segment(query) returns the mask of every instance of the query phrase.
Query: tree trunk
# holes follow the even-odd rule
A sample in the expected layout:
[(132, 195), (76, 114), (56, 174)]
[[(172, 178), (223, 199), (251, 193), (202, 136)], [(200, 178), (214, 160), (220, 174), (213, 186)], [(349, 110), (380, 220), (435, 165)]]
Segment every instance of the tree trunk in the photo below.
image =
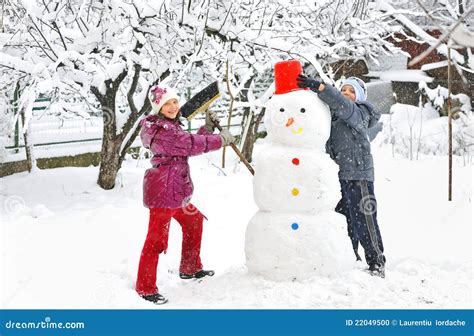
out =
[[(36, 160), (34, 154), (34, 148), (31, 142), (29, 125), (24, 124), (26, 123), (25, 106), (19, 113), (19, 118), (21, 121), (25, 149), (27, 165), (27, 169), (30, 174), (36, 167)], [(15, 103), (16, 105), (20, 96), (20, 85), (18, 80), (15, 89), (14, 96), (16, 100)], [(31, 118), (29, 122), (31, 124)], [(15, 109), (17, 108), (15, 104)]]
[[(101, 105), (103, 113), (103, 138), (101, 152), (101, 160), (97, 184), (103, 189), (108, 190), (114, 188), (116, 177), (125, 156), (126, 151), (130, 148), (140, 129), (136, 124), (139, 118), (152, 108), (147, 98), (139, 110), (135, 105), (133, 95), (136, 90), (141, 70), (141, 65), (134, 63), (134, 73), (131, 84), (127, 93), (127, 99), (131, 112), (120, 133), (117, 132), (116, 121), (116, 111), (115, 106), (116, 96), (120, 85), (127, 75), (127, 71), (122, 72), (114, 81), (108, 80), (105, 83), (107, 88), (105, 94), (102, 94), (97, 87), (91, 87), (91, 91), (97, 98)], [(126, 136), (131, 133), (130, 137)]]
[(120, 150), (123, 139), (121, 135), (117, 135), (115, 104), (116, 96), (121, 80), (117, 83), (110, 81), (106, 84), (107, 89), (104, 95), (102, 95), (97, 88), (91, 88), (101, 104), (103, 121), (103, 131), (100, 168), (97, 182), (100, 187), (106, 190), (114, 189), (116, 176), (121, 164), (120, 155)]
[[(126, 152), (131, 146), (138, 134), (140, 130), (139, 126), (132, 131), (132, 129), (128, 127), (123, 129), (122, 133), (115, 135), (115, 127), (112, 128), (104, 126), (104, 133), (101, 151), (101, 160), (98, 181), (99, 186), (107, 190), (114, 188), (117, 174), (125, 157)], [(130, 133), (128, 132), (133, 132), (127, 142), (123, 146), (125, 139), (125, 135)], [(114, 126), (115, 124), (115, 117), (114, 119)]]
[(101, 160), (98, 180), (97, 183), (104, 189), (108, 190), (114, 188), (117, 174), (121, 166), (122, 160), (120, 154), (120, 150), (122, 142), (120, 139), (112, 139), (109, 137), (104, 137), (103, 139), (101, 153)]
[[(241, 142), (244, 142), (242, 147), (242, 152), (245, 158), (249, 163), (252, 162), (252, 156), (253, 146), (256, 139), (256, 134), (254, 130), (254, 125), (256, 117), (257, 117), (255, 113), (251, 113), (250, 107), (244, 107), (243, 112), (242, 125)], [(252, 83), (256, 76), (252, 75), (244, 84), (244, 88), (240, 92), (239, 97), (241, 102), (249, 102), (249, 91)], [(251, 118), (250, 124), (245, 138), (244, 139), (245, 131), (245, 124), (248, 122), (247, 118)]]
[(252, 157), (254, 144), (256, 140), (256, 134), (253, 130), (253, 129), (252, 125), (251, 125), (248, 132), (242, 152), (244, 156), (249, 163), (252, 162)]
[(241, 141), (245, 141), (242, 151), (244, 156), (248, 162), (252, 162), (252, 157), (255, 141), (256, 143), (257, 138), (259, 125), (263, 117), (265, 112), (265, 108), (262, 108), (259, 114), (254, 113), (249, 127), (246, 139)]
[[(36, 165), (35, 159), (33, 153), (33, 146), (30, 142), (29, 131), (29, 127), (27, 130), (23, 132), (23, 134), (25, 149), (27, 165), (28, 172), (31, 173), (31, 172)], [(22, 122), (23, 128), (28, 127), (28, 125), (25, 125), (25, 114), (23, 110), (20, 114)]]

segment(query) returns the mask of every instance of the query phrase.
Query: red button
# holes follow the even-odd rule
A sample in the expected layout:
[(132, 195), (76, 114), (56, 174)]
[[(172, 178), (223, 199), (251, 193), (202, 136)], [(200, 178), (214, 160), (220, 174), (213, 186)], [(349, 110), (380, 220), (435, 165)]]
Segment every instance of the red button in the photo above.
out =
[(294, 158), (292, 161), (293, 164), (295, 165), (299, 165), (299, 159), (298, 158)]

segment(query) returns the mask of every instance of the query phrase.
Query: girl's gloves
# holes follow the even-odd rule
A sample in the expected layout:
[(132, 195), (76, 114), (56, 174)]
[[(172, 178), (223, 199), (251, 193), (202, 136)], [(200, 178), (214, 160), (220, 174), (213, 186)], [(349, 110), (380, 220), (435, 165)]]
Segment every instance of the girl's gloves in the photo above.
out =
[(235, 137), (230, 133), (228, 129), (223, 129), (219, 134), (222, 140), (222, 146), (227, 146), (235, 142)]
[(298, 87), (303, 88), (308, 88), (313, 91), (317, 93), (319, 93), (319, 87), (322, 82), (321, 78), (315, 77), (317, 78), (311, 78), (300, 74), (299, 76), (298, 74), (297, 81)]
[(215, 125), (214, 122), (219, 122), (219, 119), (216, 113), (212, 111), (207, 111), (206, 113), (205, 124), (204, 126), (209, 133), (213, 133), (215, 129)]
[[(216, 113), (212, 111), (207, 111), (206, 114), (205, 124), (204, 126), (209, 133), (213, 133), (216, 127), (214, 122), (218, 123), (219, 119)], [(228, 129), (222, 129), (222, 130), (219, 135), (220, 135), (222, 142), (222, 146), (227, 146), (235, 142), (235, 137), (230, 133)]]

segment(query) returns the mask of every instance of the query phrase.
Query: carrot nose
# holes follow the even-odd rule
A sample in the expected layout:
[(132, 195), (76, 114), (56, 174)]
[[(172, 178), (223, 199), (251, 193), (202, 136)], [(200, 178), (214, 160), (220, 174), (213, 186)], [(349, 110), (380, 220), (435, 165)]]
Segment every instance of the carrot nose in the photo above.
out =
[(290, 117), (292, 118), (289, 118), (286, 124), (286, 128), (287, 127), (291, 126), (294, 122), (294, 118)]

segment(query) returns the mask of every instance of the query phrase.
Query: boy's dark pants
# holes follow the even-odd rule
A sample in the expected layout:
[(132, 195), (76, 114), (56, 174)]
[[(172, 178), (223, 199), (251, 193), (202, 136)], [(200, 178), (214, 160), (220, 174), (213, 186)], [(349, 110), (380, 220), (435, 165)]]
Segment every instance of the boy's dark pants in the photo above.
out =
[(340, 180), (342, 198), (337, 205), (335, 210), (345, 216), (347, 220), (348, 230), (348, 234), (352, 242), (352, 245), (357, 258), (360, 259), (357, 251), (359, 242), (365, 250), (365, 257), (367, 264), (371, 265), (377, 263), (381, 265), (385, 265), (385, 258), (383, 254), (384, 249), (380, 232), (376, 217), (377, 211), (377, 206), (374, 191), (373, 182), (362, 180)]

